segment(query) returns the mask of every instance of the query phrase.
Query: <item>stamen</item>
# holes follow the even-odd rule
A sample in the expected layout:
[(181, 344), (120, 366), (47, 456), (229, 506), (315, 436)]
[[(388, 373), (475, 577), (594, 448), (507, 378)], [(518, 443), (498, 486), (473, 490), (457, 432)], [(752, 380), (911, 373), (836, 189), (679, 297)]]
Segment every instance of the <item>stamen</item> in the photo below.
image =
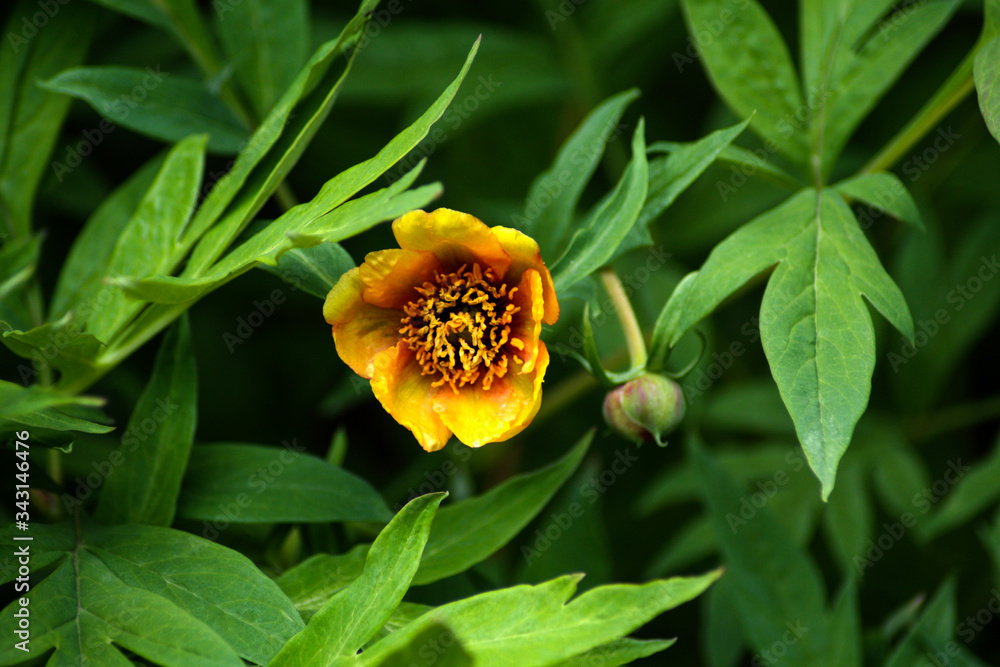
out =
[(510, 337), (512, 318), (520, 309), (510, 301), (518, 288), (508, 289), (507, 284), (495, 285), (496, 279), (491, 268), (483, 269), (475, 262), (470, 271), (465, 264), (453, 273), (435, 273), (434, 279), (416, 287), (417, 298), (406, 304), (399, 331), (410, 349), (414, 351), (423, 375), (438, 375), (431, 386), (449, 385), (455, 393), (463, 386), (476, 384), (481, 378), (483, 390), (489, 390), (495, 379), (502, 378), (508, 371), (508, 353), (522, 361), (507, 348), (508, 343), (519, 351), (525, 344), (519, 339)]

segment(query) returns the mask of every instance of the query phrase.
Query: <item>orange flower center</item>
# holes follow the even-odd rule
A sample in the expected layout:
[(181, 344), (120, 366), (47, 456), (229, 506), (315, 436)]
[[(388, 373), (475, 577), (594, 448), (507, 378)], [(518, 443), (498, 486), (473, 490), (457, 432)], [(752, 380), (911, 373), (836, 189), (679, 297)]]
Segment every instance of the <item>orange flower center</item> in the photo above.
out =
[(508, 356), (513, 356), (518, 363), (522, 360), (515, 355), (507, 355), (507, 345), (522, 350), (524, 342), (509, 336), (513, 317), (520, 309), (510, 301), (517, 288), (508, 289), (506, 284), (495, 285), (497, 281), (491, 269), (483, 270), (475, 263), (470, 271), (465, 264), (453, 273), (435, 274), (435, 280), (414, 288), (419, 296), (405, 305), (400, 332), (409, 348), (414, 351), (423, 375), (439, 375), (431, 386), (441, 386), (447, 383), (457, 393), (460, 387), (482, 380), (483, 390), (489, 390), (495, 378), (502, 378), (508, 370)]

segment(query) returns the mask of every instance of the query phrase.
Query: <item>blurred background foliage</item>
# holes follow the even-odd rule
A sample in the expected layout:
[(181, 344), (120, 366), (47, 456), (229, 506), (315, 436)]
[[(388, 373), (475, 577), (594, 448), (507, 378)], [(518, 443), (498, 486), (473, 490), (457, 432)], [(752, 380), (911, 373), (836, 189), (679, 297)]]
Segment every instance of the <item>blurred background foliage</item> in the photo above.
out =
[[(856, 577), (862, 622), (869, 635), (891, 632), (886, 620), (954, 576), (958, 619), (977, 612), (1000, 583), (1000, 515), (991, 489), (949, 524), (908, 533), (860, 576), (852, 559), (914, 504), (912, 498), (944, 475), (950, 462), (991, 463), (1000, 412), (997, 313), (1000, 306), (1000, 280), (988, 281), (964, 310), (951, 310), (946, 293), (975, 273), (981, 258), (1000, 249), (1000, 150), (985, 127), (973, 93), (938, 124), (957, 138), (944, 151), (933, 151), (933, 132), (893, 169), (910, 188), (928, 229), (926, 234), (884, 217), (867, 231), (884, 264), (903, 290), (917, 323), (946, 307), (955, 319), (895, 372), (887, 356), (903, 347), (903, 338), (876, 316), (877, 363), (870, 406), (841, 465), (836, 492), (824, 506), (778, 396), (755, 330), (763, 281), (754, 282), (700, 326), (709, 341), (705, 356), (686, 382), (690, 410), (684, 431), (697, 436), (749, 497), (782, 470), (789, 475), (765, 510), (776, 517), (787, 545), (816, 559), (832, 600), (845, 580)], [(720, 101), (696, 56), (677, 1), (667, 0), (546, 0), (493, 3), (398, 0), (396, 15), (381, 5), (333, 112), (287, 180), (300, 200), (310, 199), (328, 178), (375, 153), (432, 102), (452, 78), (477, 34), (482, 47), (458, 95), (439, 123), (444, 139), (425, 143), (429, 159), (420, 182), (441, 181), (446, 189), (436, 204), (469, 212), (491, 224), (509, 225), (523, 210), (527, 189), (586, 113), (604, 98), (632, 87), (640, 89), (583, 200), (589, 206), (614, 185), (629, 159), (627, 139), (644, 115), (647, 141), (691, 141), (740, 121)], [(322, 457), (336, 428), (347, 432), (345, 467), (372, 483), (393, 507), (429, 481), (459, 500), (553, 460), (598, 422), (603, 392), (572, 359), (553, 353), (542, 411), (521, 437), (470, 452), (454, 441), (442, 454), (427, 456), (338, 358), (318, 300), (265, 271), (254, 271), (212, 293), (189, 311), (199, 374), (197, 441), (277, 444), (294, 439)], [(601, 429), (584, 463), (546, 511), (499, 555), (465, 573), (410, 592), (412, 600), (432, 604), (519, 582), (539, 582), (567, 572), (587, 572), (581, 586), (703, 571), (719, 562), (718, 542), (707, 519), (700, 483), (680, 433), (665, 448), (633, 446)], [(671, 257), (632, 294), (639, 321), (647, 333), (680, 277), (701, 265), (710, 249), (734, 229), (786, 198), (788, 192), (756, 176), (723, 197), (718, 183), (732, 183), (733, 167), (716, 163), (650, 226), (655, 245)], [(163, 147), (162, 143), (118, 127), (62, 181), (45, 173), (34, 218), (46, 235), (39, 275), (45, 293), (51, 293), (63, 259), (86, 218), (107, 195)], [(939, 87), (976, 41), (982, 24), (982, 3), (967, 1), (869, 115), (846, 147), (838, 168), (845, 177), (869, 160)], [(674, 664), (746, 664), (734, 609), (718, 586), (696, 603), (660, 616), (637, 636), (682, 638), (665, 656)], [(104, 10), (86, 63), (161, 67), (165, 71), (199, 77), (183, 49), (163, 31)], [(107, 413), (123, 425), (151, 371), (156, 345), (147, 345), (89, 391), (108, 398)], [(279, 550), (288, 527), (239, 526), (220, 538), (274, 572), (296, 559)], [(300, 54), (335, 36), (356, 8), (351, 3), (310, 3), (313, 43)], [(63, 464), (67, 478), (90, 471), (91, 461), (103, 460), (115, 439), (81, 435)], [(92, 108), (74, 101), (52, 160), (101, 122)], [(224, 338), (277, 289), (285, 300), (239, 345)], [(762, 2), (797, 54), (797, 4), (791, 0)], [(386, 224), (343, 243), (357, 263), (371, 250), (395, 245)], [(543, 551), (538, 536), (575, 500), (589, 509)], [(1000, 665), (1000, 619), (976, 635), (970, 647), (987, 662)], [(624, 344), (612, 317), (594, 328), (606, 359), (625, 363)], [(582, 301), (567, 296), (551, 341), (578, 335)], [(306, 528), (297, 555), (345, 545), (345, 534)], [(615, 261), (621, 276), (641, 276), (650, 251), (639, 248)], [(0, 377), (17, 378), (17, 358), (0, 351)], [(606, 474), (625, 451), (638, 459), (622, 473)], [(443, 486), (435, 482), (445, 457), (457, 465)], [(670, 365), (682, 366), (697, 348), (685, 342)], [(1000, 470), (994, 462), (981, 485), (1000, 488)], [(229, 158), (211, 155), (205, 173), (222, 170)], [(757, 139), (747, 131), (736, 142), (752, 149)], [(273, 201), (260, 214), (265, 218), (281, 214)], [(523, 545), (541, 552), (528, 564)], [(746, 351), (725, 357), (734, 342)], [(944, 502), (935, 495), (931, 519)], [(712, 364), (726, 367), (716, 380)]]

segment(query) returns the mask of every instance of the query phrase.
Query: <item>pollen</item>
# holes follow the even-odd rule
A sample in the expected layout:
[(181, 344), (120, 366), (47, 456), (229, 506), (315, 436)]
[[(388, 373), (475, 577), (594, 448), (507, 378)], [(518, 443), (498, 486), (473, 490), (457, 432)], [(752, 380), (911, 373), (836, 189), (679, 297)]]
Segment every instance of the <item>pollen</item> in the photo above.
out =
[(435, 273), (434, 280), (415, 287), (416, 297), (404, 306), (404, 314), (399, 331), (407, 345), (415, 354), (423, 375), (436, 376), (432, 386), (449, 385), (456, 394), (462, 387), (480, 382), (483, 390), (489, 390), (495, 380), (504, 376), (509, 371), (509, 360), (522, 361), (510, 348), (523, 349), (523, 342), (510, 336), (513, 317), (520, 309), (510, 301), (517, 289), (498, 282), (490, 267), (483, 271), (477, 262), (469, 270), (466, 264), (453, 273)]

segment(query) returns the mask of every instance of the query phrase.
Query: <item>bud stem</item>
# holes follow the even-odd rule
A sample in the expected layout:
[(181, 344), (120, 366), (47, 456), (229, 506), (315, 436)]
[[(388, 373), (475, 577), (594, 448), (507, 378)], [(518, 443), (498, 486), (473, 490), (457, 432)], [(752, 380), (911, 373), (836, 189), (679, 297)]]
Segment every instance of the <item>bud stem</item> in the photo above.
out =
[(604, 267), (598, 271), (601, 282), (612, 301), (615, 307), (615, 311), (625, 337), (631, 363), (633, 369), (644, 367), (648, 358), (643, 336), (633, 309), (618, 275), (612, 267)]

